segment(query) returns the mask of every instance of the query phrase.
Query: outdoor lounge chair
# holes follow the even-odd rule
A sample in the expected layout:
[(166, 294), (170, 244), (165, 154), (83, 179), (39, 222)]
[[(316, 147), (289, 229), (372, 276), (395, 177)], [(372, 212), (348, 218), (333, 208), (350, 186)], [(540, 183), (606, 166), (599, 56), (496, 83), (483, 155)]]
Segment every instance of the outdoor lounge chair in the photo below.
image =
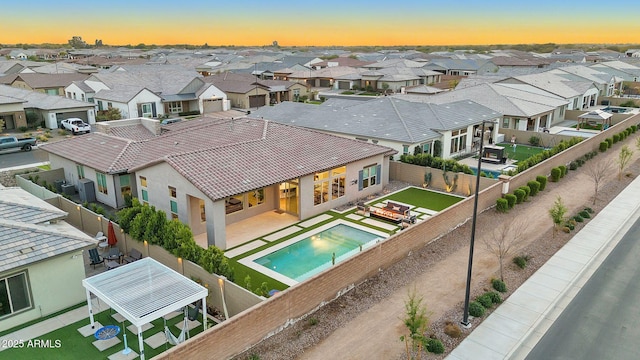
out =
[(93, 248), (88, 250), (89, 255), (90, 259), (90, 265), (94, 265), (93, 266), (95, 270), (95, 265), (104, 263), (105, 259), (100, 256), (97, 248)]
[(132, 249), (129, 253), (129, 255), (124, 257), (123, 262), (125, 263), (129, 263), (142, 259), (143, 256), (141, 252), (135, 249)]

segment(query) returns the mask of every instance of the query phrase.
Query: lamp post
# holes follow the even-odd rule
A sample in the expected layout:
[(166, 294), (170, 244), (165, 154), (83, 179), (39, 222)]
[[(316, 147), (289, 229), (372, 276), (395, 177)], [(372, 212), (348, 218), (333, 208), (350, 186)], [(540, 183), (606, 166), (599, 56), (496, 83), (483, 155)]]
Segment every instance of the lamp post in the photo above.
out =
[(469, 316), (469, 304), (473, 257), (475, 237), (475, 232), (477, 216), (478, 196), (479, 191), (480, 177), (482, 157), (484, 137), (485, 127), (485, 121), (482, 122), (478, 162), (476, 177), (476, 182), (474, 202), (471, 235), (469, 252), (467, 277), (463, 319), (460, 323), (465, 327), (470, 327)]
[(226, 321), (229, 317), (225, 299), (224, 288), (224, 282), (226, 279), (226, 277), (222, 276), (218, 278), (218, 282), (221, 292), (222, 301), (223, 305), (223, 309), (225, 317), (225, 319)]

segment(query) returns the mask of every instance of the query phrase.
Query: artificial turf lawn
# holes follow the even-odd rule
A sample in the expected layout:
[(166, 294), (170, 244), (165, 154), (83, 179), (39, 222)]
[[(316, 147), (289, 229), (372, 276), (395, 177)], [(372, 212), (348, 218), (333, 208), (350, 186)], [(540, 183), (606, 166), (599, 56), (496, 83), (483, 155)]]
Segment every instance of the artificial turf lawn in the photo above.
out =
[(544, 148), (540, 147), (534, 147), (526, 145), (519, 144), (518, 143), (514, 151), (513, 145), (510, 143), (500, 143), (499, 146), (503, 146), (505, 149), (505, 156), (509, 157), (509, 158), (514, 160), (519, 161), (525, 160), (535, 155), (544, 151)]
[[(105, 325), (117, 325), (122, 329), (117, 336), (121, 342), (101, 352), (92, 343), (96, 340), (93, 334), (85, 338), (76, 330), (90, 323), (88, 317), (82, 320), (36, 338), (41, 341), (49, 340), (53, 347), (58, 340), (59, 347), (55, 348), (37, 347), (25, 340), (22, 348), (10, 348), (0, 352), (0, 360), (27, 360), (40, 359), (44, 360), (91, 359), (105, 359), (116, 352), (124, 350), (124, 344), (122, 328), (122, 323), (117, 323), (112, 317), (112, 310), (106, 310), (94, 316), (95, 321)], [(152, 322), (154, 326), (142, 334), (144, 339), (164, 330), (164, 323), (162, 317)], [(154, 349), (145, 344), (145, 358), (149, 359), (163, 352), (172, 346), (167, 344)], [(139, 355), (138, 336), (126, 329), (128, 346)], [(179, 322), (182, 327), (183, 316), (179, 315), (165, 322), (174, 335), (178, 336), (180, 330), (173, 325)], [(202, 332), (202, 324), (190, 331), (190, 337)], [(202, 316), (200, 312), (198, 320), (202, 323)], [(127, 320), (124, 327), (131, 325)]]

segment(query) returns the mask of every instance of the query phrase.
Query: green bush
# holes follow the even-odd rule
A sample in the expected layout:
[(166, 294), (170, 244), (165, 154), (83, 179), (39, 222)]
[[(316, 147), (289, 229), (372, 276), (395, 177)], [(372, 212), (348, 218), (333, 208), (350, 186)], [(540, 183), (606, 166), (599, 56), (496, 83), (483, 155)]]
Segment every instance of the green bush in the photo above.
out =
[(604, 142), (600, 142), (599, 147), (599, 151), (602, 152), (606, 152), (609, 147), (609, 143), (606, 141), (602, 141)]
[(518, 204), (522, 203), (524, 198), (526, 194), (524, 190), (520, 189), (516, 189), (515, 191), (514, 189), (514, 195), (516, 198), (516, 203)]
[(538, 147), (540, 144), (540, 138), (536, 136), (531, 136), (529, 139), (529, 144), (533, 146)]
[(509, 205), (507, 200), (503, 198), (498, 198), (496, 201), (496, 210), (499, 212), (504, 213), (508, 212), (509, 208)]
[(502, 280), (498, 279), (494, 279), (490, 282), (492, 283), (492, 287), (497, 291), (503, 293), (505, 293), (507, 290), (506, 284)]
[(554, 182), (558, 182), (561, 177), (561, 169), (558, 167), (556, 167), (551, 169), (551, 181)]
[(516, 203), (517, 199), (517, 198), (515, 195), (511, 194), (505, 194), (504, 198), (507, 200), (509, 209), (513, 208)]
[(614, 144), (618, 142), (619, 140), (620, 142), (620, 136), (619, 134), (615, 134), (611, 137), (613, 138), (613, 142)]
[(522, 186), (518, 188), (522, 190), (523, 190), (525, 194), (523, 198), (523, 201), (527, 201), (529, 196), (531, 192), (531, 191), (530, 187), (525, 185), (526, 186)]
[(542, 175), (540, 175), (536, 177), (536, 181), (540, 184), (539, 191), (544, 191), (546, 187), (547, 181), (547, 177)]
[(567, 222), (565, 225), (565, 227), (569, 228), (569, 230), (573, 231), (575, 229), (575, 225), (571, 224), (573, 223)]
[(588, 207), (584, 208), (584, 211), (586, 211), (590, 214), (593, 214), (594, 212), (594, 210), (592, 208)]
[(436, 354), (440, 354), (444, 353), (445, 349), (443, 344), (440, 340), (432, 338), (427, 338), (426, 343), (424, 346), (427, 351)]
[(538, 181), (532, 180), (533, 181), (529, 181), (527, 184), (530, 189), (530, 196), (535, 196), (539, 192), (540, 184)]
[(571, 161), (569, 164), (569, 170), (576, 170), (579, 166), (577, 161)]
[(475, 300), (488, 310), (490, 308), (494, 305), (490, 296), (486, 294), (484, 294), (479, 296), (475, 299)]
[(585, 220), (579, 215), (574, 215), (572, 219), (577, 222), (582, 222)]
[(607, 142), (608, 146), (608, 148), (611, 148), (613, 144), (613, 140), (610, 136), (610, 138), (606, 138), (605, 141)]
[(560, 177), (563, 178), (567, 173), (567, 166), (563, 165), (561, 165), (557, 167), (561, 170), (561, 172)]
[(584, 210), (580, 212), (579, 211), (579, 215), (583, 218), (588, 219), (591, 217), (588, 211)]
[(486, 309), (479, 302), (475, 301), (474, 301), (469, 304), (469, 314), (474, 317), (482, 317), (485, 313)]
[(490, 297), (493, 304), (498, 304), (502, 302), (502, 299), (499, 293), (498, 292), (490, 291), (488, 292), (486, 292), (485, 295), (487, 295)]

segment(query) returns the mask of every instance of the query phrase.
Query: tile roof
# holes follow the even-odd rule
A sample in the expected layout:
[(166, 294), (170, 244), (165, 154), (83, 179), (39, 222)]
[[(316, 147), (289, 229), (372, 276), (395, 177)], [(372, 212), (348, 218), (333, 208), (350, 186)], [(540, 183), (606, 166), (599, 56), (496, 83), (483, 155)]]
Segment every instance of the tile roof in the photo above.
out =
[(0, 85), (0, 95), (2, 95), (26, 101), (23, 105), (24, 109), (31, 108), (36, 108), (46, 110), (70, 109), (86, 110), (94, 108), (94, 104), (66, 98), (61, 96), (49, 95), (34, 91), (21, 89), (5, 85)]
[(74, 73), (52, 74), (24, 73), (8, 75), (0, 79), (0, 83), (6, 84), (10, 84), (17, 80), (21, 80), (34, 89), (60, 87), (65, 87), (76, 81), (87, 79), (89, 75)]
[(18, 188), (0, 188), (0, 239), (0, 273), (63, 254), (88, 248), (96, 245), (97, 241), (69, 225), (63, 222), (54, 221), (66, 217), (66, 213)]
[[(116, 173), (131, 172), (162, 162), (167, 162), (196, 186), (214, 199), (240, 193), (248, 187), (252, 189), (338, 166), (375, 155), (395, 153), (391, 148), (370, 144), (363, 146), (361, 142), (297, 127), (252, 118), (225, 119), (200, 118), (165, 126), (161, 135), (142, 140), (129, 140), (96, 132), (41, 146), (43, 150), (105, 173)], [(125, 136), (127, 130), (119, 129), (118, 135)]]

